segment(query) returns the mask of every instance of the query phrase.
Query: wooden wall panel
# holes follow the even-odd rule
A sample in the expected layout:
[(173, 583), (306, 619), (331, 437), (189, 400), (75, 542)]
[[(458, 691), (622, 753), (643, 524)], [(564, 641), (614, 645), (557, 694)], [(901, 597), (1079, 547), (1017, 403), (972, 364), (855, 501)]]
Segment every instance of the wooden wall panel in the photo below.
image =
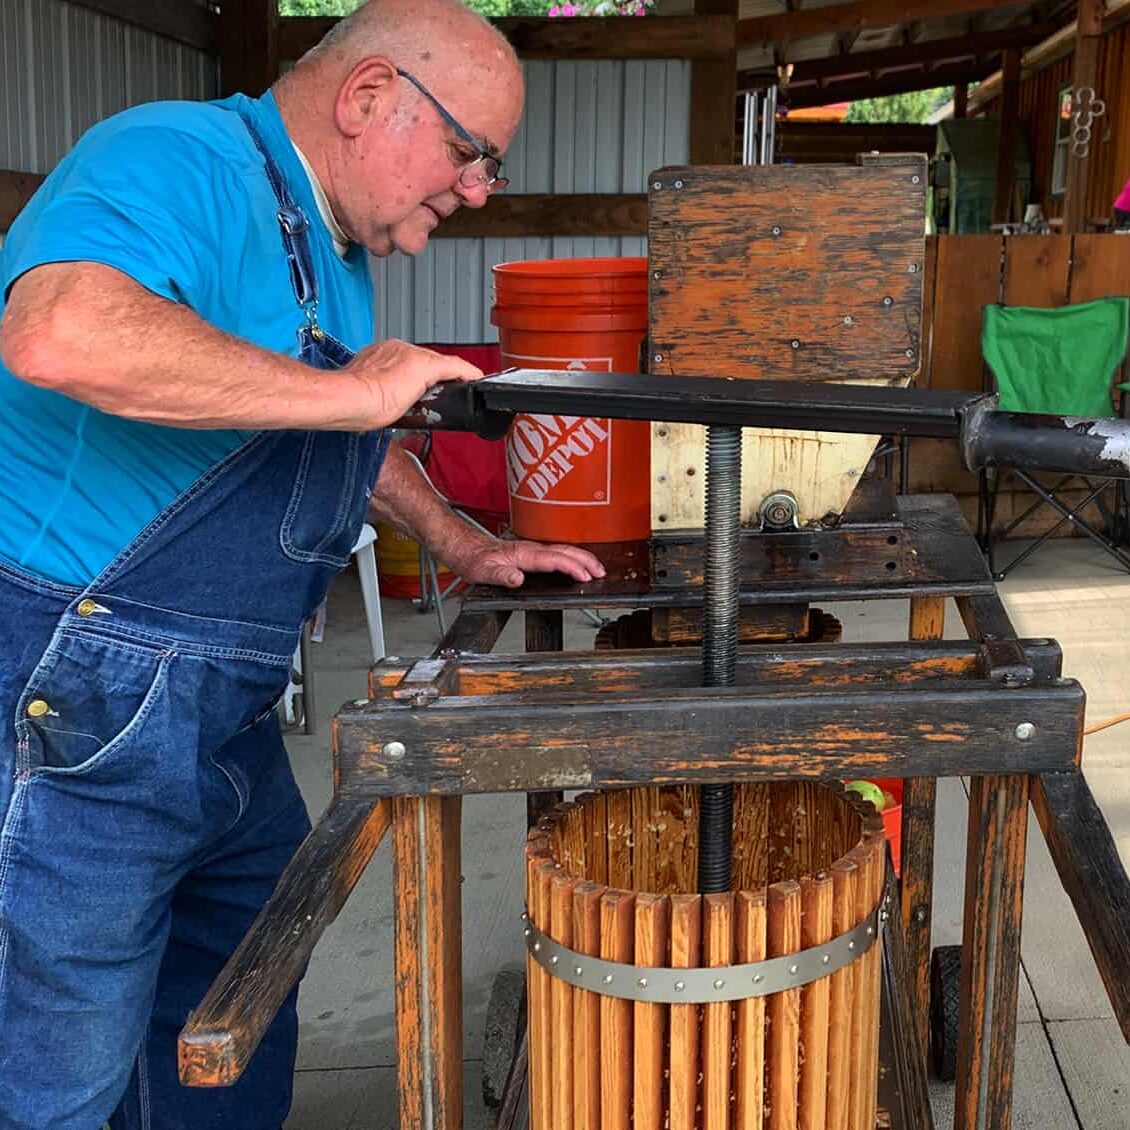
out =
[(1072, 241), (1057, 235), (1031, 235), (1020, 238), (1006, 240), (1003, 267), (1003, 301), (1007, 306), (1057, 307), (1068, 303), (1068, 296)]
[(1102, 297), (1130, 295), (1130, 236), (1084, 234), (1074, 237), (1070, 289), (1070, 301), (1080, 302)]

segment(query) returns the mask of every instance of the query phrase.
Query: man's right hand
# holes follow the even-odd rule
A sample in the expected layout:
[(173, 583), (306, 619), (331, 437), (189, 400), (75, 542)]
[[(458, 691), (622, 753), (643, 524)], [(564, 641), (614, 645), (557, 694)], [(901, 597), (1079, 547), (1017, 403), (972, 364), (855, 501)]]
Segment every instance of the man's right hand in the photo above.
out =
[(391, 425), (402, 418), (432, 386), (445, 381), (471, 382), (484, 376), (479, 368), (460, 358), (439, 353), (395, 339), (389, 339), (361, 350), (340, 372), (355, 377), (362, 387), (358, 394), (356, 430), (370, 430)]

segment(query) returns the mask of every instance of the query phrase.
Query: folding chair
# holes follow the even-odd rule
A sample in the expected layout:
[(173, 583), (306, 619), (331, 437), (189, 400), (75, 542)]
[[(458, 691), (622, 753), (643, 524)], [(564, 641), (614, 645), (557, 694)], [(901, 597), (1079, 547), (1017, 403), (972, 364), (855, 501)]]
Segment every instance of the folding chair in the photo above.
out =
[[(1119, 414), (1124, 415), (1130, 383), (1112, 383), (1119, 374), (1126, 376), (1130, 298), (1114, 297), (1050, 309), (993, 305), (985, 306), (982, 335), (982, 354), (998, 394), (1000, 410), (1083, 418), (1113, 418), (1113, 392), (1119, 391)], [(1069, 521), (1130, 571), (1130, 556), (1117, 543), (1126, 542), (1130, 523), (1126, 485), (1123, 480), (1066, 475), (1050, 487), (1020, 469), (1001, 467), (981, 472), (978, 536), (995, 580), (1002, 579)], [(996, 568), (994, 548), (1046, 503), (1060, 514), (1059, 520), (1001, 569)], [(1010, 471), (1038, 496), (1034, 502), (999, 532), (992, 529), (1002, 476)], [(1082, 501), (1070, 506), (1060, 495), (1080, 482), (1087, 492)], [(1102, 532), (1080, 515), (1091, 504), (1099, 510), (1105, 528)]]

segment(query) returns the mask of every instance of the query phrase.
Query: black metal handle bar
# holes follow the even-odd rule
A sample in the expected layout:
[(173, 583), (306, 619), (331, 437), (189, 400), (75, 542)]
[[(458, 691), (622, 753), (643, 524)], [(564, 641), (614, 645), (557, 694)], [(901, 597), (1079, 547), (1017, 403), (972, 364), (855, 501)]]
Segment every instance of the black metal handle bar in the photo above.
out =
[(750, 427), (767, 427), (847, 433), (950, 438), (960, 441), (966, 465), (972, 470), (995, 465), (1130, 478), (1130, 421), (997, 412), (995, 398), (981, 393), (867, 385), (746, 380), (722, 377), (683, 377), (666, 375), (512, 369), (471, 384), (449, 383), (438, 385), (395, 426), (400, 427), (472, 431), (489, 438), (501, 437), (516, 412)]

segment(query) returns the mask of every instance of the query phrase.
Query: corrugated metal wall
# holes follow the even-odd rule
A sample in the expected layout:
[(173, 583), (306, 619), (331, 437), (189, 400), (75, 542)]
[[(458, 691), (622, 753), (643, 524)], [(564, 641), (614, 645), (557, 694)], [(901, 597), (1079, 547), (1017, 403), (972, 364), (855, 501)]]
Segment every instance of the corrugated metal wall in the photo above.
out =
[(204, 53), (60, 0), (0, 0), (0, 168), (31, 172), (49, 172), (89, 126), (129, 106), (158, 99), (204, 99), (216, 96), (216, 61)]
[[(654, 168), (688, 161), (690, 64), (682, 61), (633, 61), (561, 62), (533, 61), (526, 63), (527, 105), (522, 124), (507, 156), (505, 169), (515, 193), (636, 193), (645, 191), (645, 178)], [(400, 256), (374, 262), (378, 335), (422, 342), (474, 342), (498, 340), (490, 321), (491, 267), (499, 262), (523, 259), (646, 254), (644, 238), (605, 238), (434, 239), (424, 254), (412, 259)]]

